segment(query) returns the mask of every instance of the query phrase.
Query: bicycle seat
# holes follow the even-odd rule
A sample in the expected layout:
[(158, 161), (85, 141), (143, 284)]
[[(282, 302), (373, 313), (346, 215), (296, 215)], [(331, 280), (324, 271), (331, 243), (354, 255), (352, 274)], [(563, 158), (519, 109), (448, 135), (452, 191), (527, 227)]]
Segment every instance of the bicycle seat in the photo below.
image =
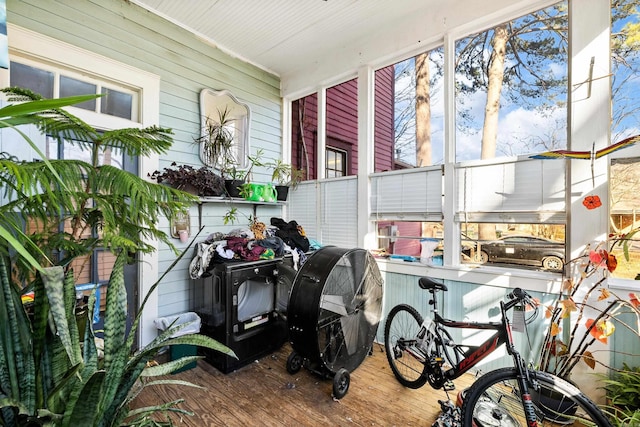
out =
[(428, 277), (421, 277), (418, 282), (420, 288), (427, 290), (440, 290), (447, 291), (447, 286), (442, 283), (436, 281)]

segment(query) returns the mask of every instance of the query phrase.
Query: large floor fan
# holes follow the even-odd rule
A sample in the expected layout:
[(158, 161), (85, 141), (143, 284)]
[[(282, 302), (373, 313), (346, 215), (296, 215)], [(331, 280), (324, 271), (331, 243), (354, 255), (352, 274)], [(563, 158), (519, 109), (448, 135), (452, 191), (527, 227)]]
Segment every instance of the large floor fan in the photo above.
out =
[(333, 396), (341, 399), (348, 391), (351, 372), (360, 365), (371, 349), (381, 314), (383, 283), (377, 264), (369, 252), (363, 249), (345, 249), (334, 247), (325, 247), (315, 252), (305, 263), (296, 275), (289, 299), (287, 319), (289, 336), (293, 350), (287, 361), (287, 372), (294, 374), (304, 367), (325, 377), (333, 376)]

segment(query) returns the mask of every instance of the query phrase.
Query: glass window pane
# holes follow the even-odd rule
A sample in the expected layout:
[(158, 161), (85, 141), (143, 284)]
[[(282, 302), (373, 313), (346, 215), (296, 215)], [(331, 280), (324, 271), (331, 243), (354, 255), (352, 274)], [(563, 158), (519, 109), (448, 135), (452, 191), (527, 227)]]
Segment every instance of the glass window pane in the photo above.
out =
[[(65, 76), (60, 76), (60, 82), (59, 97), (68, 97), (72, 96), (96, 94), (96, 85)], [(85, 109), (91, 111), (96, 111), (96, 101), (95, 99), (72, 105), (75, 107)]]
[(123, 163), (124, 155), (122, 150), (118, 148), (106, 147), (99, 155), (99, 165), (110, 165), (119, 169), (123, 169)]
[(101, 99), (101, 113), (107, 114), (126, 119), (132, 119), (132, 113), (133, 95), (103, 87), (101, 92), (103, 96)]
[(376, 153), (375, 164), (376, 172), (404, 168), (410, 166), (428, 166), (444, 163), (444, 140), (443, 135), (444, 119), (443, 74), (443, 48), (438, 48), (397, 63), (392, 66), (376, 71), (375, 78), (375, 135)]
[(442, 265), (442, 257), (443, 249), (442, 245), (443, 233), (443, 226), (441, 222), (397, 221), (380, 221), (377, 223), (378, 241), (378, 255), (385, 255), (391, 258), (404, 259), (408, 261), (419, 261), (438, 265)]
[(461, 227), (461, 263), (484, 264), (497, 267), (531, 269), (557, 272), (562, 270), (565, 259), (565, 225), (537, 224), (515, 224), (463, 223)]
[(292, 125), (291, 144), (291, 164), (297, 168), (305, 171), (304, 175), (304, 179), (315, 179), (322, 176), (322, 171), (317, 172), (317, 165), (315, 160), (317, 155), (317, 146), (316, 142), (317, 136), (317, 94), (310, 95), (292, 102), (291, 109), (291, 121)]
[(343, 156), (342, 156), (337, 153), (336, 152), (334, 164), (333, 168), (336, 170), (341, 171), (345, 170), (344, 169), (343, 164)]
[[(640, 158), (612, 160), (610, 172), (610, 205), (611, 218), (610, 222), (611, 248), (618, 261), (617, 267), (612, 274), (614, 277), (630, 279), (635, 279), (640, 272), (640, 233), (627, 235), (640, 227)], [(629, 256), (625, 255), (625, 248)]]
[(640, 116), (637, 112), (640, 106), (638, 75), (640, 75), (640, 50), (637, 42), (638, 26), (640, 22), (640, 17), (637, 12), (638, 4), (634, 1), (616, 1), (612, 3), (611, 18), (611, 69), (613, 76), (611, 80), (612, 90), (612, 116), (611, 143), (615, 143), (627, 137), (637, 134), (640, 127)]
[(567, 134), (567, 101), (568, 33), (567, 2), (563, 1), (554, 5), (502, 24), (488, 30), (456, 41), (455, 47), (456, 55), (455, 95), (456, 103), (456, 160), (461, 161), (520, 155), (566, 148)]
[(54, 95), (54, 73), (12, 61), (10, 64), (10, 86), (15, 87), (19, 87), (29, 89), (34, 92), (40, 94), (43, 98), (52, 99)]

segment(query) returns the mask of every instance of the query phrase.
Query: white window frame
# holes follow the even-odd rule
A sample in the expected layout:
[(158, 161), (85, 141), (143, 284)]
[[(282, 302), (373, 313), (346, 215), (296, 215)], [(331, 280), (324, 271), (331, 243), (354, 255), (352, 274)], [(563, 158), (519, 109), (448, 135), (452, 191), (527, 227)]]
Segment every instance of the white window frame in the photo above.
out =
[[(143, 128), (159, 125), (160, 111), (160, 76), (131, 66), (98, 54), (9, 23), (7, 29), (9, 40), (9, 57), (17, 59), (27, 58), (33, 61), (73, 70), (79, 73), (94, 76), (98, 79), (107, 82), (113, 82), (117, 85), (130, 88), (140, 94), (138, 122), (135, 122), (110, 115), (67, 106), (67, 110), (97, 129), (109, 130), (127, 127), (136, 127)], [(150, 288), (158, 279), (159, 256), (157, 250), (149, 254), (141, 255), (138, 272), (139, 294), (141, 298), (147, 294)], [(150, 296), (140, 318), (140, 345), (146, 345), (156, 336), (157, 331), (153, 322), (158, 316), (158, 296), (157, 292)], [(159, 155), (154, 154), (139, 158), (138, 176), (146, 177), (159, 167)], [(1, 81), (8, 82), (9, 73), (5, 69), (0, 76)], [(148, 242), (151, 244), (157, 246), (157, 242)]]

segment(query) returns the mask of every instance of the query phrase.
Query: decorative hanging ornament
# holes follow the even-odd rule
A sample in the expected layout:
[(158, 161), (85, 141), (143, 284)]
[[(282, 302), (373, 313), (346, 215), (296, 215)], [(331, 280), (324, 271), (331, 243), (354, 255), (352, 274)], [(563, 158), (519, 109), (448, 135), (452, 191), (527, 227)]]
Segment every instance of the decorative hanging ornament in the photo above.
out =
[(630, 137), (626, 138), (621, 141), (604, 148), (595, 151), (595, 141), (592, 145), (591, 151), (580, 151), (558, 150), (550, 151), (530, 156), (530, 158), (539, 159), (554, 159), (563, 158), (589, 160), (591, 161), (592, 184), (595, 188), (594, 169), (594, 161), (615, 151), (632, 146), (633, 145), (640, 141), (640, 135)]
[(600, 198), (596, 195), (589, 195), (584, 198), (582, 203), (587, 209), (592, 210), (602, 206), (602, 203)]

